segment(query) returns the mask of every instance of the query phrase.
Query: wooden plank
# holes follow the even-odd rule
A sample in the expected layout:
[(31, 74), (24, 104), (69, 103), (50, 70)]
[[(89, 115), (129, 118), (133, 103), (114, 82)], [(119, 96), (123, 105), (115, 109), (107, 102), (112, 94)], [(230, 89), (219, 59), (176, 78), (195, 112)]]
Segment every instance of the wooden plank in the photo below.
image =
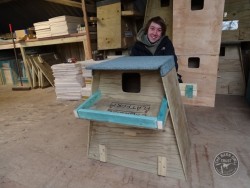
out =
[(1, 68), (2, 72), (4, 76), (5, 84), (8, 85), (13, 85), (14, 84), (12, 76), (12, 74), (11, 70), (12, 72), (11, 68)]
[(38, 56), (34, 56), (33, 58), (34, 62), (39, 69), (43, 74), (52, 86), (54, 87), (54, 77), (52, 73), (52, 70), (47, 68), (46, 68), (45, 64), (47, 64), (41, 60)]
[(141, 13), (134, 10), (125, 10), (127, 11), (122, 11), (121, 14), (121, 16), (143, 16)]
[(162, 85), (162, 81), (158, 71), (140, 71), (140, 76), (141, 82), (140, 91), (139, 93), (135, 93), (125, 92), (122, 90), (122, 79), (121, 77), (123, 72), (128, 73), (134, 72), (137, 73), (134, 71), (115, 71), (116, 74), (114, 74), (114, 71), (104, 71), (100, 73), (100, 80), (99, 87), (104, 97), (105, 96), (110, 97), (116, 99), (122, 99), (141, 102), (147, 101), (150, 102), (157, 102), (160, 104), (162, 99), (164, 96), (164, 90)]
[(183, 104), (182, 104), (180, 92), (175, 69), (172, 69), (167, 75), (162, 78), (164, 87), (168, 102), (171, 116), (178, 147), (180, 153), (180, 157), (182, 162), (182, 166), (184, 171), (185, 176), (187, 179), (189, 172), (190, 174), (190, 149), (191, 145), (188, 130), (188, 126), (185, 112)]
[(157, 129), (163, 129), (168, 112), (167, 102), (165, 98), (162, 99), (161, 105), (156, 103), (151, 104), (146, 102), (142, 103), (139, 103), (126, 100), (122, 101), (123, 100), (116, 101), (112, 99), (101, 98), (101, 93), (98, 91), (88, 99), (76, 109), (74, 111), (76, 117), (90, 120), (95, 121), (108, 122), (112, 123), (116, 123), (129, 126)]
[(60, 37), (56, 37), (52, 38), (52, 37), (48, 39), (32, 40), (26, 42), (22, 42), (21, 41), (20, 46), (25, 47), (33, 47), (37, 46), (52, 45), (66, 43), (78, 42), (82, 42), (84, 37), (84, 36), (82, 33), (81, 35), (75, 36)]
[(23, 60), (26, 73), (26, 74), (28, 78), (28, 86), (32, 87), (33, 89), (33, 87), (32, 74), (31, 76), (29, 69), (28, 71), (28, 67), (26, 57), (25, 49), (22, 47), (20, 47), (21, 52)]
[(4, 85), (5, 83), (4, 78), (3, 71), (0, 67), (0, 85)]
[(114, 3), (109, 5), (101, 6), (97, 7), (97, 16), (98, 20), (97, 25), (97, 31), (98, 50), (113, 49), (121, 48), (121, 31), (121, 4), (119, 1), (118, 3)]
[(166, 171), (167, 165), (166, 167), (167, 161), (166, 157), (158, 156), (158, 175), (162, 176), (166, 176)]
[(38, 70), (34, 63), (33, 62), (32, 58), (29, 56), (27, 56), (26, 59), (29, 64), (30, 64), (31, 70), (31, 74), (33, 83), (32, 83), (34, 88), (39, 87), (38, 71)]
[(87, 44), (83, 47), (87, 47), (84, 49), (86, 50), (85, 54), (85, 58), (86, 60), (91, 59), (92, 59), (92, 53), (91, 46), (90, 35), (89, 28), (88, 19), (87, 10), (89, 11), (91, 9), (87, 9), (86, 4), (85, 0), (80, 1), (82, 2), (82, 6), (83, 16), (85, 17), (83, 17), (85, 25), (86, 35), (86, 40)]
[[(192, 98), (197, 96), (197, 84), (189, 83), (179, 83), (180, 93), (181, 91), (181, 96), (185, 96), (189, 98)], [(192, 91), (188, 91), (187, 87), (190, 87), (188, 86), (192, 86)], [(192, 95), (192, 97), (189, 97), (189, 95)]]
[(99, 149), (100, 161), (103, 162), (107, 162), (107, 149), (105, 145), (99, 145)]
[[(207, 106), (214, 107), (216, 89), (216, 85), (218, 66), (219, 56), (203, 55), (179, 55), (178, 58), (179, 70), (178, 72), (182, 75), (182, 79), (184, 83), (192, 83), (197, 84), (197, 96), (192, 98), (182, 97), (183, 101), (184, 104), (195, 105)], [(199, 64), (198, 68), (195, 68), (191, 66), (189, 66), (189, 58), (191, 57), (195, 57), (199, 58)]]

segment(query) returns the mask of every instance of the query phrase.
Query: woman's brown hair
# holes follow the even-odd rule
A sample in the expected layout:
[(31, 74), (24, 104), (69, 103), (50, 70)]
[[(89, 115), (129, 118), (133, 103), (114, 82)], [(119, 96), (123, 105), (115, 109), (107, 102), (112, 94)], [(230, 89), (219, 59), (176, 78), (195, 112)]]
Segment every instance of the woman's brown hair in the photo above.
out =
[(157, 17), (153, 17), (149, 20), (148, 21), (145, 27), (144, 34), (147, 34), (150, 24), (153, 22), (161, 26), (162, 31), (162, 35), (160, 36), (164, 36), (166, 32), (167, 27), (165, 21), (159, 16), (155, 16)]

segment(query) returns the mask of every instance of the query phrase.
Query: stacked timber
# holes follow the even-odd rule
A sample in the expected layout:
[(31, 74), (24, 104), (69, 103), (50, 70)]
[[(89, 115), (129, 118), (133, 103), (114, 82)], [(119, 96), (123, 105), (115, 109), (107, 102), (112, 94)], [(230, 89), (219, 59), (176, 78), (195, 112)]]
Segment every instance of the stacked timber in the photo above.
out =
[(68, 100), (78, 100), (82, 98), (82, 88), (85, 84), (84, 80), (82, 76), (82, 68), (80, 63), (64, 63), (60, 64), (54, 65), (52, 67), (54, 78), (55, 76), (55, 88), (57, 99)]
[(54, 86), (54, 76), (53, 76), (51, 67), (52, 65), (62, 63), (55, 53), (43, 53), (45, 54), (41, 54), (27, 55), (26, 59), (28, 72), (27, 70), (29, 80), (32, 87), (33, 88), (39, 88), (37, 87), (43, 88), (51, 86), (55, 87)]
[(92, 79), (92, 70), (89, 70), (85, 68), (88, 66), (96, 63), (100, 63), (98, 61), (94, 61), (93, 59), (89, 60), (81, 61), (79, 63), (81, 64), (82, 68), (82, 75), (84, 79), (85, 83), (85, 85), (82, 89), (82, 97), (86, 99), (91, 95)]
[(77, 33), (78, 32), (77, 29), (78, 25), (84, 24), (83, 23), (83, 19), (82, 17), (66, 16), (57, 16), (59, 17), (50, 18), (49, 21), (50, 26), (51, 30), (51, 35), (54, 36), (58, 36), (65, 35), (73, 33)]
[(39, 38), (37, 39), (42, 38), (51, 37), (51, 31), (49, 21), (45, 21), (41, 22), (38, 22), (33, 24), (35, 28), (36, 36), (36, 38)]

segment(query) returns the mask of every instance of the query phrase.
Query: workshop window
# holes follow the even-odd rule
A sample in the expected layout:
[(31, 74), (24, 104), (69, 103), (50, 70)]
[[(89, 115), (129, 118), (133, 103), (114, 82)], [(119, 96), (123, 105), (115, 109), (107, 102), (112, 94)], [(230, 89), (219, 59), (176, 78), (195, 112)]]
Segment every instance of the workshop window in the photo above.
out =
[(198, 57), (191, 57), (189, 58), (188, 59), (188, 68), (199, 68), (200, 66), (200, 58)]
[(191, 0), (191, 10), (202, 10), (204, 7), (204, 0)]
[(123, 73), (122, 76), (122, 88), (123, 92), (134, 93), (139, 93), (141, 89), (141, 77), (139, 73)]

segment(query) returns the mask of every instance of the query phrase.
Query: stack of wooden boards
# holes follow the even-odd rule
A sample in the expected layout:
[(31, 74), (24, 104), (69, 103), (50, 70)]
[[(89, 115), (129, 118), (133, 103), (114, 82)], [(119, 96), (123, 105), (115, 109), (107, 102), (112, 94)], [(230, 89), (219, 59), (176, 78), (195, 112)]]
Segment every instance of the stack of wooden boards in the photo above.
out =
[(39, 88), (37, 87), (43, 88), (51, 86), (54, 86), (54, 76), (53, 76), (51, 67), (52, 65), (62, 63), (62, 61), (53, 53), (44, 53), (46, 54), (42, 54), (28, 55), (26, 56), (27, 64), (28, 71), (26, 71), (28, 74), (29, 79), (31, 83), (32, 88)]
[(42, 22), (38, 22), (33, 24), (35, 29), (36, 34), (36, 38), (39, 38), (37, 39), (42, 38), (51, 37), (51, 31), (49, 21), (44, 21)]
[(84, 24), (83, 23), (83, 19), (82, 17), (68, 16), (63, 15), (65, 16), (60, 16), (51, 18), (47, 21), (39, 22), (32, 24), (34, 25), (37, 37), (38, 38), (44, 38), (54, 36), (68, 35), (69, 34), (75, 33), (79, 32), (77, 30), (78, 25)]
[(82, 68), (80, 63), (63, 63), (61, 64), (53, 65), (52, 67), (54, 78), (55, 76), (55, 88), (57, 99), (70, 100), (78, 100), (82, 98), (82, 91), (81, 91), (85, 84), (84, 79), (82, 75)]
[(79, 32), (77, 30), (77, 26), (83, 24), (83, 19), (82, 17), (66, 16), (61, 16), (57, 17), (51, 18), (49, 20), (51, 31), (51, 35), (54, 36), (66, 35), (68, 34), (75, 33)]

